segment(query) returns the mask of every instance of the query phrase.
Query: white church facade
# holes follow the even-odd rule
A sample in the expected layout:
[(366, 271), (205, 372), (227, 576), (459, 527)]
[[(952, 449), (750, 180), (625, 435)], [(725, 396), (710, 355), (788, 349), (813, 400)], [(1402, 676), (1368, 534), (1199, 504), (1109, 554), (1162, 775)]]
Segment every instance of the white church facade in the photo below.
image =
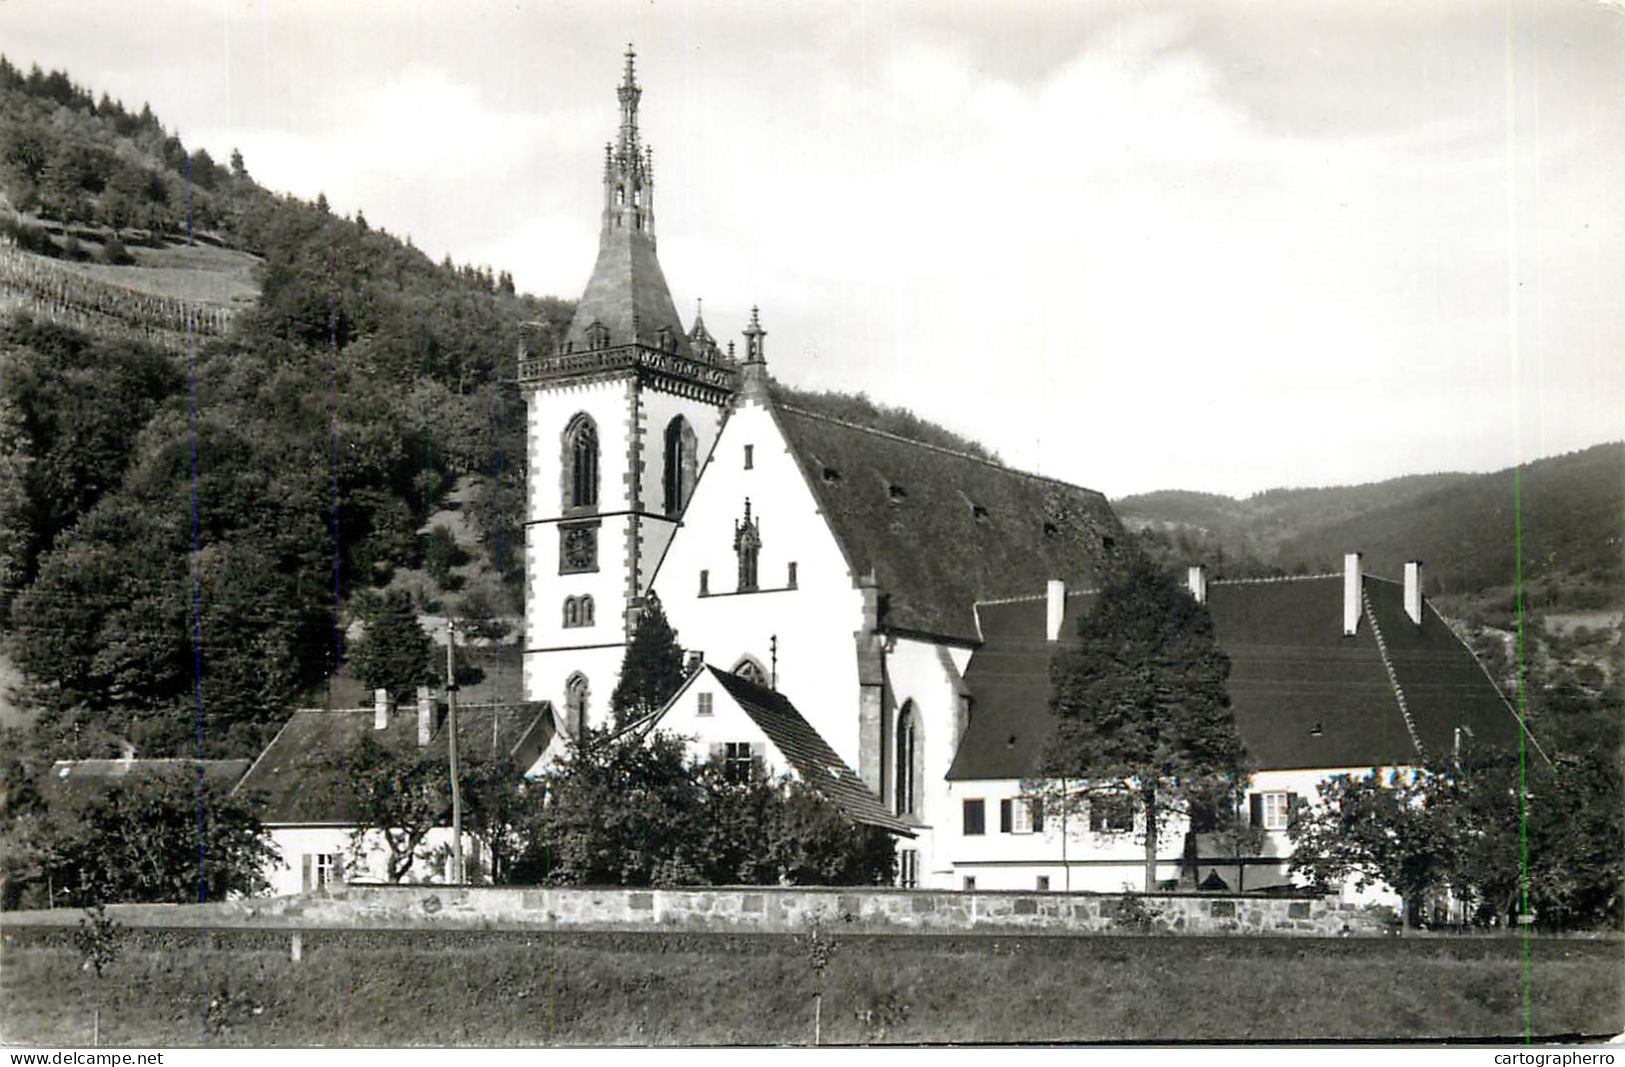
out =
[[(776, 771), (807, 772), (762, 725), (778, 712), (811, 730), (832, 779), (866, 792), (851, 803), (898, 826), (901, 882), (941, 888), (1118, 890), (1139, 884), (1144, 855), (1130, 815), (1104, 804), (1047, 814), (1021, 793), (1047, 726), (1050, 660), (1064, 649), (1100, 581), (1127, 549), (1128, 537), (1102, 494), (849, 422), (773, 384), (757, 312), (742, 331), (743, 353), (718, 345), (698, 316), (684, 329), (656, 258), (653, 161), (638, 132), (639, 90), (629, 51), (620, 88), (621, 127), (605, 156), (600, 255), (569, 326), (528, 333), (519, 372), (528, 407), (524, 700), (556, 708), (554, 742), (609, 723), (609, 700), (640, 607), (654, 590), (683, 645), (706, 663), (674, 701), (665, 724), (689, 736), (696, 750), (770, 754)], [(1233, 660), (1232, 697), (1244, 741), (1262, 769), (1254, 781), (1253, 818), (1267, 829), (1264, 852), (1247, 865), (1191, 852), (1183, 824), (1171, 823), (1158, 847), (1160, 878), (1216, 879), (1234, 890), (1283, 881), (1286, 804), (1331, 773), (1415, 764), (1465, 729), (1483, 742), (1517, 740), (1517, 719), (1467, 650), (1421, 600), (1419, 571), (1402, 586), (1363, 574), (1354, 555), (1339, 574), (1267, 583), (1212, 582), (1193, 574), (1192, 594), (1208, 602), (1221, 643)]]

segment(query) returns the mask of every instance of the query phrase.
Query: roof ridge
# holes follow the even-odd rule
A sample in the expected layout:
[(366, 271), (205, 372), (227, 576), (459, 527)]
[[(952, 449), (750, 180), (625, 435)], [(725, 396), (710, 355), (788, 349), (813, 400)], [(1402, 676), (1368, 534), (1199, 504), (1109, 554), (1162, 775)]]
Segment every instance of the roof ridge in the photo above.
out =
[(1404, 692), (1388, 652), (1385, 640), (1370, 601), (1370, 596), (1361, 582), (1361, 606), (1364, 614), (1368, 620), (1381, 658), (1392, 687), (1408, 733), (1418, 754), (1425, 762), (1427, 753), (1419, 738)]
[(239, 762), (251, 759), (247, 757), (135, 757), (128, 759), (121, 757), (86, 757), (82, 758), (53, 760), (53, 765), (64, 764), (99, 763), (149, 763), (172, 762), (197, 763), (230, 762)]
[(1099, 491), (1064, 480), (1027, 471), (965, 452), (926, 442), (845, 419), (813, 411), (780, 401), (773, 400), (772, 405), (783, 411), (859, 431), (889, 440), (910, 445), (949, 456), (974, 462), (1001, 471), (1037, 481), (1064, 486), (1103, 496)]
[[(988, 606), (998, 606), (1016, 603), (1047, 601), (1047, 593), (1041, 593), (998, 598), (982, 599), (973, 601), (973, 607)], [(1096, 588), (1085, 588), (1076, 590), (1068, 589), (1065, 594), (1068, 597), (1093, 596), (1099, 594), (1100, 590)]]
[(1263, 584), (1311, 580), (1316, 580), (1342, 577), (1341, 572), (1325, 572), (1316, 574), (1302, 575), (1291, 575), (1245, 578), (1221, 578), (1210, 580), (1208, 586), (1221, 585)]

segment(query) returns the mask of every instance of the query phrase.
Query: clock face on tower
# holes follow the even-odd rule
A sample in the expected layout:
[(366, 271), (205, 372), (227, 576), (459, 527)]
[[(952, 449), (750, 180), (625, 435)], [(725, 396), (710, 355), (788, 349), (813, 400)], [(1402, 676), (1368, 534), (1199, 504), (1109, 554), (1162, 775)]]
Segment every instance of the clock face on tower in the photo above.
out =
[(599, 522), (560, 524), (560, 574), (597, 571), (597, 538)]

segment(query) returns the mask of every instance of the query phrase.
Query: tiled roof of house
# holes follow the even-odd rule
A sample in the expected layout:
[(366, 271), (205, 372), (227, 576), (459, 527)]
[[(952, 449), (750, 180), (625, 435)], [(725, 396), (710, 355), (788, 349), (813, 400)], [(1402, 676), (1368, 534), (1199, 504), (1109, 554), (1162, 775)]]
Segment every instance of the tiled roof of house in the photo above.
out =
[(883, 627), (972, 642), (978, 640), (972, 608), (976, 601), (1021, 594), (1057, 578), (1079, 586), (1099, 581), (1101, 569), (1125, 541), (1122, 527), (1101, 493), (780, 403), (773, 408), (778, 422), (855, 576), (874, 570), (884, 599)]
[(889, 812), (883, 803), (866, 785), (859, 774), (846, 765), (822, 737), (782, 694), (725, 671), (707, 666), (708, 670), (787, 760), (801, 781), (835, 804), (856, 822), (877, 826), (913, 837), (913, 829)]
[[(1212, 582), (1208, 587), (1208, 603), (1218, 642), (1233, 664), (1228, 684), (1234, 716), (1250, 757), (1260, 769), (1279, 770), (1409, 765), (1452, 752), (1457, 728), (1465, 726), (1478, 746), (1515, 747), (1519, 731), (1516, 715), (1468, 649), (1430, 607), (1418, 626), (1404, 613), (1402, 585), (1368, 576), (1363, 581), (1366, 610), (1354, 637), (1342, 633), (1343, 577), (1333, 575), (1269, 581)], [(950, 779), (1019, 778), (1033, 772), (1049, 727), (1049, 667), (1053, 646), (1044, 640), (1045, 601), (1041, 597), (978, 608), (986, 643), (973, 654), (964, 679), (973, 694), (971, 721), (948, 775)], [(1090, 607), (1092, 596), (1069, 597), (1062, 639), (1076, 632), (1076, 616)]]
[(195, 781), (201, 776), (206, 783), (228, 788), (235, 784), (249, 768), (251, 761), (244, 759), (199, 760), (178, 758), (156, 759), (95, 759), (56, 761), (39, 784), (41, 794), (48, 804), (77, 803), (101, 794), (110, 786), (171, 775)]
[[(1047, 607), (1043, 595), (976, 606), (984, 643), (973, 652), (963, 678), (971, 694), (970, 718), (946, 778), (952, 780), (995, 778), (1022, 778), (1034, 772), (1050, 727), (1050, 665), (1055, 647), (1045, 639)], [(1078, 620), (1093, 606), (1093, 594), (1075, 593), (1067, 595), (1061, 634), (1076, 634)]]
[[(369, 735), (387, 749), (404, 755), (415, 753), (442, 763), (448, 761), (447, 734), (440, 719), (427, 747), (418, 747), (416, 708), (402, 706), (393, 713), (385, 730), (375, 730), (373, 708), (297, 710), (237, 785), (237, 793), (258, 797), (263, 803), (260, 820), (271, 825), (348, 824), (349, 795), (345, 782), (344, 756)], [(471, 763), (497, 756), (510, 757), (525, 767), (542, 751), (554, 728), (548, 704), (534, 703), (459, 706), (459, 761)]]

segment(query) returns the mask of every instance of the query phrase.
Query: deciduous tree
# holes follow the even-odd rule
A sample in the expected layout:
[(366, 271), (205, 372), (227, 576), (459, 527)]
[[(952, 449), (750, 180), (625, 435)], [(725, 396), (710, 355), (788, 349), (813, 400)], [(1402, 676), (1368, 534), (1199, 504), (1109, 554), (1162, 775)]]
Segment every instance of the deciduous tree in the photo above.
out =
[[(1243, 747), (1230, 710), (1225, 684), (1230, 662), (1216, 644), (1207, 611), (1143, 556), (1135, 555), (1102, 588), (1092, 611), (1081, 623), (1077, 647), (1058, 657), (1053, 669), (1052, 699), (1053, 729), (1042, 758), (1043, 790), (1064, 777), (1071, 788), (1063, 802), (1095, 791), (1135, 795), (1145, 820), (1145, 890), (1155, 890), (1158, 829), (1164, 816), (1186, 810), (1192, 796), (1243, 775)], [(1079, 794), (1078, 782), (1088, 783)]]
[(449, 823), (450, 785), (447, 768), (437, 760), (426, 759), (416, 750), (406, 753), (389, 750), (368, 735), (349, 751), (346, 761), (346, 779), (352, 803), (349, 812), (354, 825), (352, 832), (352, 854), (357, 857), (368, 856), (374, 841), (382, 839), (386, 852), (386, 877), (391, 883), (399, 882), (411, 869), (420, 847), (434, 827)]

